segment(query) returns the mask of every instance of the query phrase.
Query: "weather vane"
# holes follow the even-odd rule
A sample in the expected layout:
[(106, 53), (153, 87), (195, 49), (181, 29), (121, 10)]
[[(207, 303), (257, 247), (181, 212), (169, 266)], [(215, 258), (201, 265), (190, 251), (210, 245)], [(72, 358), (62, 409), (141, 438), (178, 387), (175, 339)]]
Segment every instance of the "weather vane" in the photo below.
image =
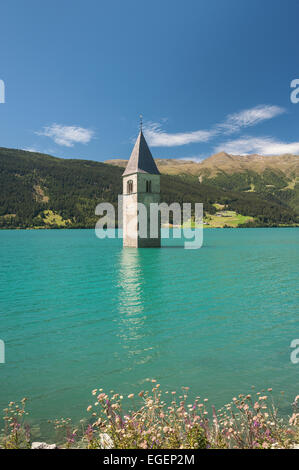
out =
[(140, 117), (140, 131), (142, 131), (143, 121), (143, 117), (141, 113), (139, 117)]

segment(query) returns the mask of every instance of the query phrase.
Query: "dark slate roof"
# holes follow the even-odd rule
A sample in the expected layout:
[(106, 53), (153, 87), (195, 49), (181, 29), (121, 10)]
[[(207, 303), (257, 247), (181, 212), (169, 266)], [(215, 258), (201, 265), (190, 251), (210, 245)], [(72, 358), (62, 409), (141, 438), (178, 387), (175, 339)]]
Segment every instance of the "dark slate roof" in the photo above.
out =
[(142, 131), (140, 131), (129, 160), (126, 168), (123, 174), (123, 176), (135, 173), (142, 173), (155, 174), (160, 175), (160, 173), (153, 158), (145, 139)]

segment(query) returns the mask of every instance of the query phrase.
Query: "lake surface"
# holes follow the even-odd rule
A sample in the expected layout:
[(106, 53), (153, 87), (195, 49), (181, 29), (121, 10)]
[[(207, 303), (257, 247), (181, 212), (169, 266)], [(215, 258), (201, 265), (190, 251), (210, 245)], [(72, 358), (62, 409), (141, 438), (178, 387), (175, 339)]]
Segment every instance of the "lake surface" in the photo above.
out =
[(6, 344), (6, 364), (0, 364), (0, 409), (10, 401), (28, 397), (32, 418), (38, 422), (62, 416), (77, 419), (87, 416), (86, 407), (93, 402), (90, 391), (99, 387), (125, 394), (146, 388), (145, 378), (156, 378), (165, 389), (172, 390), (189, 385), (195, 394), (207, 398), (219, 407), (240, 393), (250, 392), (252, 384), (258, 389), (272, 387), (284, 413), (290, 413), (289, 404), (299, 392), (299, 364), (295, 365), (290, 362), (290, 342), (299, 336), (298, 301), (299, 229), (281, 229), (240, 229), (204, 230), (204, 246), (198, 250), (185, 250), (174, 240), (163, 240), (164, 245), (172, 245), (161, 249), (123, 249), (121, 239), (98, 240), (93, 230), (32, 230), (0, 231), (0, 337)]

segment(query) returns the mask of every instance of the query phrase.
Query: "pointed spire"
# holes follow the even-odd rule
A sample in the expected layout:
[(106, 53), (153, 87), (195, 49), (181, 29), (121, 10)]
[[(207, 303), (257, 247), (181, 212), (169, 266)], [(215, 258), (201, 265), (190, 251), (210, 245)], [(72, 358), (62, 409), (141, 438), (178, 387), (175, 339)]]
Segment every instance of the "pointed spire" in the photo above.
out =
[(140, 131), (135, 144), (126, 168), (122, 176), (137, 173), (142, 173), (155, 174), (160, 175), (160, 173), (153, 158), (142, 131), (142, 119), (141, 117), (140, 127)]

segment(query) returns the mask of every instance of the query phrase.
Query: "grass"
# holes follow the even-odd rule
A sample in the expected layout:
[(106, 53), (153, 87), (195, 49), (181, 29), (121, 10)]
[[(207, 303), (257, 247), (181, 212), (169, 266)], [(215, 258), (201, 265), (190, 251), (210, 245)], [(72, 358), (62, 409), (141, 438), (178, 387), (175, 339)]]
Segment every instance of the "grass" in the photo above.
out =
[[(207, 449), (215, 448), (268, 449), (297, 447), (299, 443), (299, 414), (298, 409), (299, 395), (294, 399), (292, 416), (287, 420), (280, 418), (271, 395), (273, 389), (245, 395), (241, 394), (233, 398), (231, 403), (226, 404), (220, 409), (216, 410), (214, 406), (210, 406), (207, 398), (196, 397), (192, 402), (188, 396), (188, 387), (182, 387), (181, 393), (162, 391), (156, 380), (151, 380), (151, 391), (140, 391), (136, 396), (132, 393), (125, 398), (121, 395), (112, 391), (108, 394), (101, 389), (94, 389), (92, 403), (87, 409), (90, 419), (81, 421), (79, 426), (73, 426), (70, 418), (54, 421), (59, 446), (65, 448), (79, 448), (96, 449), (100, 448), (131, 449)], [(19, 404), (11, 402), (5, 410), (4, 421), (5, 425), (1, 439), (0, 446), (7, 449), (30, 448), (32, 440), (30, 426), (26, 423), (25, 398)]]
[(255, 192), (255, 186), (252, 182), (250, 185), (250, 189), (244, 192)]
[(228, 211), (222, 210), (217, 212), (217, 214), (207, 214), (204, 220), (204, 227), (209, 228), (222, 228), (226, 226), (229, 227), (235, 228), (242, 224), (250, 222), (254, 220), (254, 218), (249, 216), (245, 216), (237, 213), (234, 211)]
[(289, 189), (293, 190), (295, 189), (295, 185), (298, 184), (299, 180), (299, 178), (297, 177), (293, 179), (294, 180), (289, 181), (288, 185), (285, 187), (281, 189), (284, 191)]
[[(225, 227), (236, 228), (240, 225), (250, 222), (254, 221), (253, 217), (241, 215), (234, 211), (225, 210), (225, 206), (217, 203), (212, 205), (219, 211), (215, 214), (211, 214), (207, 213), (203, 221), (203, 228), (223, 228)], [(199, 228), (202, 226), (193, 220), (195, 219), (191, 219), (181, 225), (182, 228)], [(172, 224), (164, 224), (164, 226), (172, 227)]]
[(65, 220), (58, 214), (51, 210), (44, 210), (43, 213), (43, 219), (45, 224), (51, 226), (51, 225), (62, 226), (64, 227), (68, 225), (68, 224), (72, 222), (69, 220)]
[[(226, 210), (226, 205), (215, 203), (212, 205), (216, 208), (217, 212), (216, 214), (211, 214), (207, 213), (203, 221), (203, 228), (220, 228), (227, 227), (236, 228), (240, 225), (250, 222), (254, 221), (253, 217), (242, 215), (234, 211)], [(195, 220), (190, 220), (182, 225), (183, 228), (196, 228), (200, 226), (193, 221)]]

